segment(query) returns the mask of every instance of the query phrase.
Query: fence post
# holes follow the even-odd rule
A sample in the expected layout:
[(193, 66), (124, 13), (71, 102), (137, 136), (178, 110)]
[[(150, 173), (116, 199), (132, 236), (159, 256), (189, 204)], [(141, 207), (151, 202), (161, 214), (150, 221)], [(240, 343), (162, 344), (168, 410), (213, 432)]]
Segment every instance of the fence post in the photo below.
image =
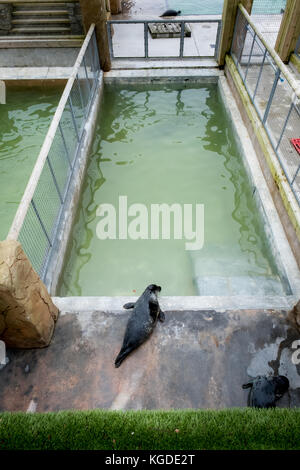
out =
[(122, 12), (121, 1), (122, 0), (110, 0), (110, 4), (111, 14), (114, 15), (115, 15)]
[(300, 0), (287, 0), (285, 11), (282, 19), (276, 42), (275, 49), (278, 54), (283, 62), (287, 63), (289, 61), (290, 55), (294, 52), (298, 38), (300, 34)]
[(85, 31), (87, 32), (91, 24), (95, 23), (96, 28), (95, 29), (97, 43), (100, 63), (101, 67), (103, 71), (109, 71), (111, 68), (111, 62), (109, 50), (108, 38), (106, 26), (107, 17), (106, 0), (80, 0), (82, 15)]
[(222, 28), (220, 42), (219, 47), (218, 60), (217, 60), (219, 67), (224, 67), (226, 54), (230, 51), (233, 38), (235, 22), (237, 13), (238, 5), (240, 2), (245, 7), (249, 14), (251, 13), (252, 3), (253, 5), (253, 0), (224, 0), (224, 3), (222, 17)]

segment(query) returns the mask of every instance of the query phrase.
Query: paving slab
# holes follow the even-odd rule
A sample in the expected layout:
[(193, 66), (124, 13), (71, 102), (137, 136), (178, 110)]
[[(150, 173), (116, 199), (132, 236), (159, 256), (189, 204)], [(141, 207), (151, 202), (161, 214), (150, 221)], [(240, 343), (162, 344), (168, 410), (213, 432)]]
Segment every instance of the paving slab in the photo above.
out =
[(166, 323), (159, 323), (150, 339), (128, 357), (117, 370), (114, 366), (114, 360), (119, 351), (130, 312), (122, 310), (116, 312), (102, 311), (88, 311), (72, 312), (65, 309), (60, 315), (52, 343), (48, 348), (32, 350), (8, 350), (9, 363), (0, 372), (0, 410), (22, 411), (55, 411), (67, 409), (132, 409), (219, 408), (247, 406), (247, 390), (242, 390), (242, 384), (255, 375), (284, 374), (290, 379), (290, 391), (277, 405), (285, 407), (300, 406), (300, 366), (293, 363), (294, 352), (293, 343), (300, 338), (299, 334), (287, 320), (287, 312), (283, 310), (228, 310), (224, 312), (213, 310), (191, 311), (166, 311)]

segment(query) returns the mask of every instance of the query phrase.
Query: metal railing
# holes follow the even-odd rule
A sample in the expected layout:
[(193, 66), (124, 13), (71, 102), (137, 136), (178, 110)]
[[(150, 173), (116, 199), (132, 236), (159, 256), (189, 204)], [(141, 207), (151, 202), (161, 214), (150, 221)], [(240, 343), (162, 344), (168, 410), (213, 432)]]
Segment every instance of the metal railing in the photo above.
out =
[(20, 241), (34, 268), (44, 281), (53, 245), (60, 223), (73, 172), (85, 133), (85, 125), (97, 87), (100, 69), (94, 23), (90, 28), (80, 51), (51, 123), (32, 173), (17, 211), (7, 238)]
[(267, 42), (252, 20), (243, 6), (240, 3), (236, 20), (231, 52), (232, 57), (251, 100), (266, 131), (284, 174), (299, 204), (300, 204), (300, 157), (290, 140), (299, 137), (300, 121), (300, 83), (293, 76), (275, 51)]
[[(109, 46), (111, 59), (116, 59), (120, 60), (124, 59), (161, 60), (173, 60), (178, 58), (182, 59), (213, 58), (217, 57), (218, 48), (220, 36), (222, 20), (218, 18), (200, 19), (186, 19), (145, 20), (111, 20), (107, 21), (107, 27)], [(151, 52), (151, 48), (155, 49), (155, 42), (158, 39), (152, 39), (149, 29), (149, 25), (155, 25), (158, 24), (168, 24), (173, 25), (180, 24), (178, 51), (178, 55), (170, 55), (167, 53), (163, 54), (163, 48), (160, 43), (160, 49), (162, 54), (157, 55)], [(193, 30), (189, 25), (195, 24), (216, 24), (216, 32), (214, 42), (209, 44), (209, 48), (214, 49), (214, 54), (205, 54), (201, 53), (202, 44), (201, 43), (201, 32)], [(119, 48), (125, 51), (132, 49), (136, 50), (140, 49), (140, 41), (143, 40), (143, 53), (135, 52), (131, 55), (122, 54), (118, 55), (115, 54), (116, 44), (113, 39), (111, 25), (131, 25), (129, 33), (126, 37), (126, 41), (122, 41), (120, 37)], [(194, 48), (195, 54), (189, 55), (184, 53), (186, 41), (192, 42), (193, 37), (197, 37), (198, 41)], [(128, 40), (130, 35), (133, 31), (132, 25), (143, 25), (143, 28), (139, 31), (136, 30), (132, 44)], [(186, 25), (191, 31), (191, 37), (185, 38)], [(119, 32), (115, 27), (114, 36)], [(169, 42), (168, 47), (169, 50), (170, 43)]]

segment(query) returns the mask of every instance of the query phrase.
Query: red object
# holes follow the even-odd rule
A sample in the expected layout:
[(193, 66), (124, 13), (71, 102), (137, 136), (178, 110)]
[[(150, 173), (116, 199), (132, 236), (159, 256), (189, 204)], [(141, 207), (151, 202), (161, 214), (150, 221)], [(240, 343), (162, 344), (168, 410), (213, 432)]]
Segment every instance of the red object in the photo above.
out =
[(299, 154), (300, 154), (300, 138), (295, 138), (297, 139), (291, 139), (291, 142)]

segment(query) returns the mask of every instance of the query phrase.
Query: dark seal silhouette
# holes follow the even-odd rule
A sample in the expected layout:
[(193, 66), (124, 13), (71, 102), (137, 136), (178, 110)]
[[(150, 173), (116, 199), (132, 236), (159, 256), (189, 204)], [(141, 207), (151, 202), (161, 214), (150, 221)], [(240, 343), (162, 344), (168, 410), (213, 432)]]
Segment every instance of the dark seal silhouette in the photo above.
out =
[(147, 287), (143, 293), (135, 303), (126, 303), (122, 308), (129, 309), (133, 309), (132, 314), (128, 321), (122, 347), (115, 361), (115, 367), (118, 368), (126, 357), (135, 349), (143, 343), (151, 334), (156, 324), (158, 319), (162, 322), (165, 320), (165, 315), (160, 308), (157, 297), (157, 293), (161, 291), (161, 287), (154, 284), (152, 284)]
[(244, 389), (251, 388), (248, 397), (248, 406), (252, 407), (263, 408), (267, 408), (276, 407), (276, 401), (280, 399), (288, 390), (289, 386), (289, 380), (284, 376), (269, 377), (261, 376), (257, 376), (256, 378), (247, 383), (242, 386)]
[(162, 17), (167, 17), (176, 16), (181, 14), (181, 11), (176, 11), (172, 9), (170, 9), (166, 10), (162, 15), (159, 16)]

